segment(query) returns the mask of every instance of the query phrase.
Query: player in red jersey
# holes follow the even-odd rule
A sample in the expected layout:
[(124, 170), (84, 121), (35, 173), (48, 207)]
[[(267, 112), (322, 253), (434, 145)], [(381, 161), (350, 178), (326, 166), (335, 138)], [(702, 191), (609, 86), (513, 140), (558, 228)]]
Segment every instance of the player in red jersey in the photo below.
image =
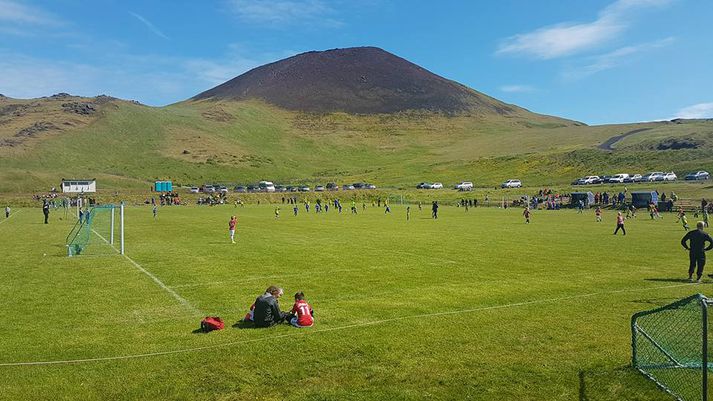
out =
[(314, 323), (313, 310), (307, 302), (306, 303), (305, 297), (303, 292), (299, 292), (295, 294), (295, 302), (291, 311), (292, 315), (290, 322), (293, 326), (298, 327), (311, 327)]
[(231, 218), (229, 222), (229, 231), (231, 243), (235, 244), (235, 239), (234, 241), (236, 227), (237, 223), (237, 219), (236, 216), (231, 216)]

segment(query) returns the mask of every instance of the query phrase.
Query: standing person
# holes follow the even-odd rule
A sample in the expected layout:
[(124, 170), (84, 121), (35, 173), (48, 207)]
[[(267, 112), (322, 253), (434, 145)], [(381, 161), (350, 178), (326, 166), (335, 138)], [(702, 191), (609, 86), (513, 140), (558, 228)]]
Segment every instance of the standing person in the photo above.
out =
[(419, 211), (422, 211), (422, 203), (420, 200), (418, 203), (418, 207)]
[(689, 231), (689, 229), (690, 229), (687, 221), (687, 217), (684, 210), (681, 213), (680, 220), (685, 231)]
[(528, 224), (530, 223), (530, 219), (531, 213), (530, 208), (526, 206), (524, 209), (523, 214), (524, 218), (525, 216), (526, 224)]
[(709, 213), (708, 208), (705, 208), (703, 211), (703, 219), (704, 225), (706, 228), (709, 227)]
[(44, 200), (42, 209), (44, 216), (44, 224), (48, 224), (48, 220), (50, 209), (49, 204), (47, 200)]
[(622, 231), (624, 236), (626, 235), (624, 224), (625, 219), (621, 212), (617, 212), (616, 225), (617, 223), (614, 233), (615, 236), (621, 228)]
[(237, 222), (237, 218), (234, 214), (230, 219), (229, 224), (229, 232), (231, 243), (234, 244), (236, 243), (234, 237), (235, 239), (235, 233)]
[(357, 210), (355, 201), (352, 201), (351, 206), (351, 213), (353, 214), (357, 214)]
[(156, 219), (157, 217), (157, 206), (155, 203), (152, 208), (153, 218)]
[(437, 201), (433, 201), (432, 204), (432, 218), (434, 219), (438, 219), (438, 210), (439, 206)]
[(410, 219), (410, 206), (407, 206), (406, 213), (406, 218), (408, 222)]
[(384, 214), (391, 213), (391, 210), (389, 205), (388, 200), (384, 202), (385, 208), (385, 210)]
[(595, 210), (596, 222), (601, 222), (602, 220), (602, 211), (600, 206), (596, 206), (598, 207)]
[(266, 289), (264, 294), (258, 297), (255, 302), (255, 308), (253, 314), (253, 320), (256, 327), (269, 327), (282, 322), (289, 318), (289, 314), (281, 311), (279, 307), (278, 299), (285, 293), (281, 288), (275, 286), (271, 286)]
[(274, 212), (275, 216), (275, 219), (279, 219), (280, 215), (280, 208), (278, 207), (276, 207)]
[(10, 207), (8, 206), (5, 207), (5, 212), (6, 218), (9, 218), (11, 211)]
[(296, 203), (293, 203), (293, 210), (294, 216), (297, 216), (298, 215), (298, 211), (299, 209)]
[(578, 212), (579, 214), (583, 213), (584, 207), (584, 202), (581, 198), (578, 202)]
[[(704, 224), (701, 220), (697, 224), (697, 230), (688, 232), (681, 240), (681, 244), (685, 249), (689, 251), (689, 261), (690, 259), (688, 281), (693, 281), (692, 277), (695, 269), (697, 276), (697, 282), (701, 283), (701, 278), (706, 261), (705, 252), (713, 249), (713, 240), (707, 232), (703, 231)], [(708, 246), (704, 246), (707, 241)], [(709, 277), (713, 277), (713, 275), (709, 275)]]

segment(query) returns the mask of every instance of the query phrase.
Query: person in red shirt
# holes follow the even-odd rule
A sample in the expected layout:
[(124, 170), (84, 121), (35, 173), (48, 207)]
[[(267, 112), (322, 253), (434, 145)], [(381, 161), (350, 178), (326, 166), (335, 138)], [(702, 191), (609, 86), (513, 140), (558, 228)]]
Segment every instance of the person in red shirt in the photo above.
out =
[(233, 244), (235, 244), (235, 239), (234, 241), (236, 227), (237, 223), (237, 219), (236, 216), (231, 216), (231, 218), (229, 222), (229, 227), (230, 239)]
[(303, 292), (299, 292), (295, 294), (295, 302), (291, 311), (292, 315), (290, 322), (293, 326), (298, 327), (311, 327), (314, 323), (313, 310), (307, 302), (306, 303), (305, 297)]
[(249, 311), (245, 316), (243, 320), (243, 321), (248, 322), (254, 322), (254, 314), (255, 304), (253, 303), (250, 307)]

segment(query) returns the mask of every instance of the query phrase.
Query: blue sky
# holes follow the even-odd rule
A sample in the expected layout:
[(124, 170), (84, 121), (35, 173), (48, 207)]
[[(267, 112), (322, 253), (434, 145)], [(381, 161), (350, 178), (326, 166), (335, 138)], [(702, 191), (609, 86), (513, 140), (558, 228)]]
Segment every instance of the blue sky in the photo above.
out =
[(595, 124), (713, 116), (713, 1), (707, 0), (539, 0), (459, 1), (235, 0), (197, 1), (69, 0), (40, 1), (0, 0), (0, 94), (23, 98), (44, 96), (59, 92), (86, 95), (107, 94), (152, 105), (163, 105), (183, 100), (257, 66), (305, 51), (366, 45), (381, 47), (443, 76), (500, 99), (539, 112)]

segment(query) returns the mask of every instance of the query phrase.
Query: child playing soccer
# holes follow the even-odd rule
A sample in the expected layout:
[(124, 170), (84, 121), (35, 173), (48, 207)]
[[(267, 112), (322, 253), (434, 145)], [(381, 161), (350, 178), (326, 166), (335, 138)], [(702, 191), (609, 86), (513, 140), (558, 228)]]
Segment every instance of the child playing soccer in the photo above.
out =
[(291, 311), (292, 315), (290, 319), (290, 324), (296, 327), (310, 327), (314, 324), (313, 311), (309, 304), (306, 302), (305, 297), (303, 292), (299, 292), (295, 294), (295, 302)]
[(156, 219), (157, 217), (157, 205), (154, 204), (152, 208), (153, 218)]
[(229, 231), (231, 243), (235, 244), (236, 243), (234, 239), (237, 222), (237, 220), (236, 216), (231, 216), (231, 218), (229, 222)]
[(406, 213), (406, 217), (408, 222), (410, 219), (410, 206), (407, 206)]
[(5, 211), (6, 218), (9, 218), (11, 211), (10, 207), (8, 206), (6, 206)]
[(523, 212), (523, 216), (525, 217), (526, 223), (527, 224), (531, 223), (530, 222), (530, 217), (531, 213), (529, 207), (525, 207), (524, 211)]
[(280, 213), (280, 208), (278, 207), (276, 207), (274, 212), (275, 216), (275, 219), (279, 219)]
[(689, 231), (690, 228), (689, 228), (686, 215), (684, 211), (681, 211), (680, 218), (680, 220), (685, 231)]
[(596, 222), (601, 222), (602, 220), (602, 211), (600, 207), (598, 206), (595, 210)]

